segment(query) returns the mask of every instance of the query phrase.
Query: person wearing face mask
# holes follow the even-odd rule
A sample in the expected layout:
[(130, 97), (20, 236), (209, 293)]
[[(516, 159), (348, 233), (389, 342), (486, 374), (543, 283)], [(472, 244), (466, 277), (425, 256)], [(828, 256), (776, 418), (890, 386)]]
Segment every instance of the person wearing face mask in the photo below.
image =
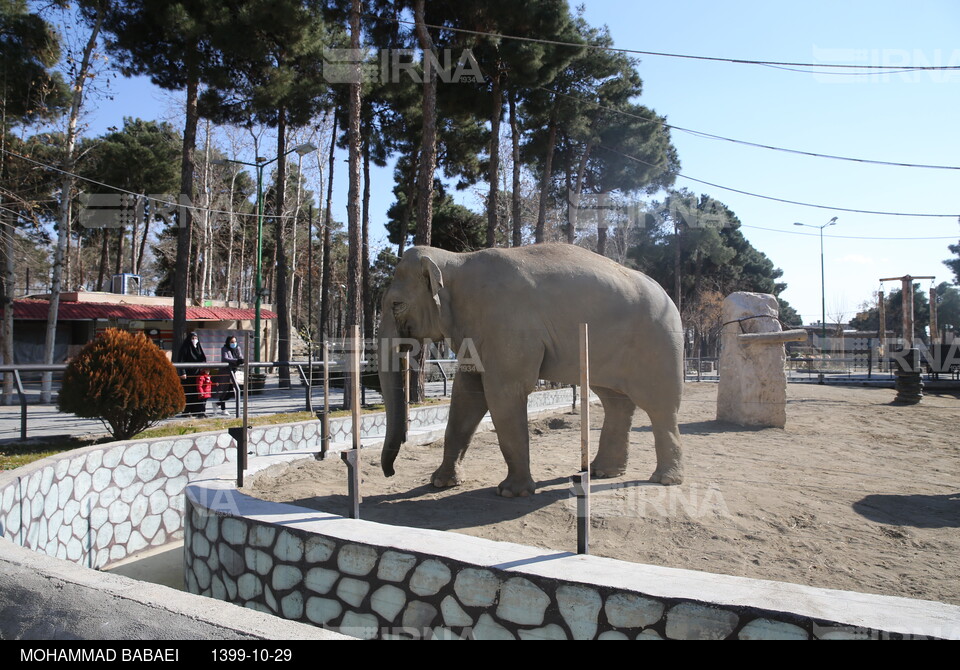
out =
[(240, 366), (245, 362), (238, 347), (236, 336), (228, 336), (221, 350), (221, 362), (229, 363), (229, 369), (224, 368), (218, 371), (217, 376), (218, 391), (220, 391), (220, 395), (217, 403), (219, 414), (226, 415), (227, 413), (225, 406), (226, 401), (234, 398), (234, 388), (231, 378), (230, 371), (234, 371), (235, 375)]
[[(180, 376), (186, 399), (184, 415), (203, 418), (206, 401), (201, 399), (197, 383), (201, 367), (179, 369)], [(201, 364), (206, 363), (206, 358), (196, 332), (189, 332), (180, 348), (177, 363), (194, 363)]]

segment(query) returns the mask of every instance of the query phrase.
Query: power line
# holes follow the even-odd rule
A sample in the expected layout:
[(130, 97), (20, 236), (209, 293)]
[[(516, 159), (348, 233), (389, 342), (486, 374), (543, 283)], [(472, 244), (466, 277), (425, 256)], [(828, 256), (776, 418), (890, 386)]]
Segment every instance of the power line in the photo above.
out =
[[(960, 66), (914, 66), (892, 65), (868, 65), (825, 63), (808, 63), (784, 61), (770, 61), (750, 59), (743, 59), (629, 49), (605, 46), (502, 34), (424, 23), (426, 28), (478, 36), (583, 49), (584, 48), (628, 54), (751, 65), (777, 67), (781, 69), (794, 68), (808, 68), (798, 71), (807, 73), (809, 68), (825, 68), (840, 70), (846, 69), (864, 71), (855, 74), (875, 74), (879, 72), (887, 74), (921, 71), (960, 71)], [(414, 26), (417, 22), (396, 18), (365, 14), (367, 17), (382, 21)], [(835, 71), (829, 74), (842, 74)]]
[(812, 152), (780, 147), (731, 138), (686, 128), (669, 124), (661, 118), (648, 118), (604, 105), (595, 101), (589, 100), (543, 87), (539, 87), (541, 90), (557, 95), (567, 97), (582, 103), (594, 105), (598, 108), (631, 118), (651, 123), (656, 123), (665, 128), (688, 133), (692, 135), (709, 139), (721, 140), (733, 143), (771, 150), (813, 157), (887, 166), (950, 170), (960, 170), (960, 166), (948, 166), (867, 159), (850, 157)]
[[(900, 216), (938, 218), (958, 218), (957, 214), (910, 213), (904, 212), (891, 212), (859, 209), (803, 202), (759, 194), (714, 183), (688, 176), (681, 173), (674, 173), (678, 177), (723, 190), (732, 192), (751, 197), (800, 206), (836, 211), (887, 216)], [(596, 145), (597, 147), (628, 159), (655, 168), (659, 166), (649, 162), (602, 145)]]
[[(119, 193), (143, 198), (144, 194), (130, 191), (120, 187), (111, 185), (67, 171), (6, 149), (0, 149), (4, 153), (31, 163), (45, 169), (69, 176), (82, 181), (113, 190)], [(215, 209), (196, 205), (192, 203), (188, 205), (173, 201), (168, 201), (155, 197), (150, 197), (153, 201), (162, 205), (179, 207), (183, 205), (196, 212), (204, 212), (214, 214), (223, 214), (240, 217), (257, 217), (258, 213), (248, 213)], [(264, 213), (262, 218), (274, 220), (278, 218), (294, 218), (293, 215), (286, 214), (281, 217)], [(318, 221), (314, 223), (321, 229), (326, 227), (322, 222)], [(55, 202), (51, 200), (46, 202)]]
[[(958, 239), (959, 235), (947, 236), (917, 237), (883, 237), (824, 234), (824, 238), (839, 239), (852, 239), (857, 240), (880, 241), (890, 240), (891, 241), (909, 241), (932, 240), (951, 240)], [(761, 230), (779, 233), (818, 237), (818, 233), (807, 233), (799, 231), (777, 229), (751, 225), (741, 224), (741, 227)]]

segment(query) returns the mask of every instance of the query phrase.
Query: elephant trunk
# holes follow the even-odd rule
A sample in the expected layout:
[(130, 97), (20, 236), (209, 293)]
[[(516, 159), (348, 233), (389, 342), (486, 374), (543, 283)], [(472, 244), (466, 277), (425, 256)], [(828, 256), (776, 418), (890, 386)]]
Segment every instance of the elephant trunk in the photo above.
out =
[(382, 318), (379, 337), (379, 376), (386, 414), (387, 425), (386, 434), (381, 457), (381, 465), (384, 475), (390, 477), (396, 473), (393, 466), (401, 445), (407, 440), (407, 407), (404, 401), (404, 381), (396, 354), (397, 327), (392, 314), (386, 309)]

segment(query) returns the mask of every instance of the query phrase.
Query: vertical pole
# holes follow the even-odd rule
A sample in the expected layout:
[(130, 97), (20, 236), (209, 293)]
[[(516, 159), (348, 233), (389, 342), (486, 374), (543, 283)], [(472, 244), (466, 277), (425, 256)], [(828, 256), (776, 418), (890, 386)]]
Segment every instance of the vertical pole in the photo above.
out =
[(590, 424), (589, 426), (590, 415), (588, 397), (590, 389), (588, 352), (589, 348), (588, 339), (588, 325), (584, 323), (580, 325), (580, 362), (582, 398), (581, 407), (581, 471), (589, 470), (590, 451), (589, 436)]
[(590, 426), (589, 397), (588, 326), (584, 322), (580, 327), (581, 415), (581, 471), (571, 477), (577, 499), (577, 548), (578, 554), (589, 554), (590, 504), (590, 481), (589, 464), (590, 458), (589, 435)]
[(329, 430), (330, 397), (329, 380), (329, 349), (326, 341), (321, 342), (323, 357), (323, 383), (324, 407), (321, 422), (321, 459), (325, 459), (329, 451), (329, 443), (330, 439)]
[(885, 297), (882, 288), (878, 293), (878, 318), (879, 322), (878, 326), (879, 348), (879, 362), (878, 369), (882, 371), (887, 352), (886, 331), (885, 308)]
[(19, 370), (15, 369), (13, 373), (20, 406), (20, 439), (25, 441), (27, 438), (28, 423), (27, 416), (27, 403), (20, 375)]
[(404, 412), (407, 424), (406, 429), (409, 430), (410, 414), (410, 350), (402, 352), (400, 361), (401, 367), (401, 375), (404, 391)]
[(938, 328), (937, 307), (937, 293), (935, 288), (931, 288), (929, 292), (930, 312), (930, 321), (929, 325), (930, 331), (930, 344), (932, 345), (939, 344), (940, 341)]
[[(262, 301), (262, 254), (263, 200), (262, 185), (263, 165), (256, 165), (257, 177), (257, 208), (258, 212), (257, 227), (255, 297), (255, 315), (254, 360), (259, 363), (261, 352), (261, 323)], [(245, 377), (245, 388), (249, 383), (249, 379)]]
[(241, 426), (228, 429), (228, 433), (233, 437), (237, 444), (237, 487), (242, 489), (244, 480), (244, 472), (247, 466), (247, 440), (249, 427), (248, 420), (248, 401), (250, 380), (249, 361), (249, 335), (244, 336), (244, 374), (243, 397), (243, 409)]
[(914, 320), (913, 313), (914, 309), (913, 292), (913, 278), (909, 275), (902, 277), (902, 316), (903, 338), (903, 349), (908, 350), (912, 349), (914, 344)]
[(351, 337), (353, 344), (350, 354), (349, 368), (351, 369), (350, 382), (350, 389), (344, 388), (344, 393), (351, 392), (352, 432), (353, 449), (341, 453), (341, 457), (348, 469), (348, 495), (350, 508), (348, 514), (350, 518), (359, 519), (359, 505), (361, 501), (360, 486), (360, 426), (359, 387), (360, 348), (359, 335), (359, 325), (353, 325)]
[(823, 227), (820, 227), (821, 274), (821, 288), (822, 308), (821, 331), (820, 356), (820, 367), (818, 383), (823, 384), (824, 380), (825, 355), (826, 343), (825, 301), (825, 270), (824, 257), (823, 234)]
[(351, 364), (352, 371), (351, 380), (351, 403), (353, 423), (353, 448), (359, 451), (361, 444), (360, 440), (361, 432), (361, 409), (359, 401), (360, 399), (360, 376), (362, 343), (360, 337), (360, 330), (359, 325), (352, 326), (352, 335)]

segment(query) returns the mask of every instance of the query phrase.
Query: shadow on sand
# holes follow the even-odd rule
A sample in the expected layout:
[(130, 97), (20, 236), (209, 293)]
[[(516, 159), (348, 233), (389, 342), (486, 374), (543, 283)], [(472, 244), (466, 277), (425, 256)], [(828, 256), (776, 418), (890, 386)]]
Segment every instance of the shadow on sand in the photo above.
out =
[(907, 495), (875, 494), (866, 496), (851, 507), (864, 518), (876, 522), (890, 525), (932, 529), (937, 528), (960, 528), (960, 492), (942, 495)]

